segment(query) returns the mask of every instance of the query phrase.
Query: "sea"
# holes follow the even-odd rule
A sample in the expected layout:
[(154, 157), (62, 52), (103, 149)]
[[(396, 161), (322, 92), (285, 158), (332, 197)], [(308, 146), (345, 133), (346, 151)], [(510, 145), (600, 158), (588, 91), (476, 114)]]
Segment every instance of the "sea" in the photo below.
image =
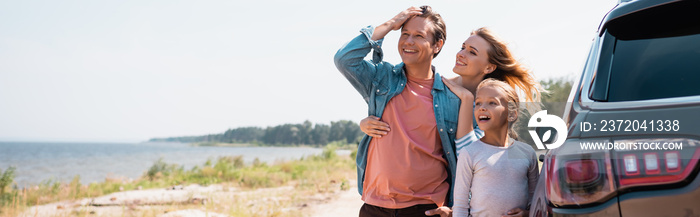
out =
[[(243, 156), (243, 160), (247, 163), (253, 162), (256, 158), (263, 162), (271, 163), (282, 161), (298, 159), (322, 153), (323, 149), (306, 147), (224, 147), (192, 146), (188, 144), (178, 143), (83, 143), (58, 142), (0, 142), (0, 171), (5, 171), (11, 166), (16, 168), (14, 183), (18, 188), (22, 188), (49, 182), (69, 182), (78, 175), (82, 184), (105, 181), (107, 178), (127, 180), (140, 178), (154, 163), (160, 159), (169, 164), (177, 164), (187, 170), (192, 169), (195, 165), (201, 167), (208, 160), (215, 162), (218, 157), (229, 156)], [(349, 151), (339, 150), (337, 154), (349, 154)]]

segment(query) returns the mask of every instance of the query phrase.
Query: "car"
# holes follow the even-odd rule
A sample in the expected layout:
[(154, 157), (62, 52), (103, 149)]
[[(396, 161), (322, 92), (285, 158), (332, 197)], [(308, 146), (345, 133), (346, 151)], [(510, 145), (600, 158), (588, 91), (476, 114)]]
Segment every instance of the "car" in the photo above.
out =
[(562, 119), (566, 124), (567, 132), (556, 132), (567, 138), (562, 145), (547, 151), (540, 159), (543, 163), (530, 208), (530, 216), (700, 216), (700, 181), (698, 177), (700, 153), (700, 63), (700, 0), (633, 0), (619, 2), (603, 19), (594, 38), (580, 77), (574, 82)]

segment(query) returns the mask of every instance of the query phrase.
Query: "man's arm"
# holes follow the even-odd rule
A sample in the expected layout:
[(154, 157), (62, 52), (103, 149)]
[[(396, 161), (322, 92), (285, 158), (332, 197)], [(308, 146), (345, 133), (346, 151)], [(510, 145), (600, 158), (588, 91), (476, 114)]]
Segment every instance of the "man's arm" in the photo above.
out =
[(334, 62), (337, 68), (343, 75), (363, 97), (366, 102), (368, 103), (371, 89), (372, 81), (376, 74), (377, 70), (377, 64), (381, 58), (374, 60), (378, 62), (371, 62), (364, 60), (365, 56), (374, 49), (377, 56), (381, 56), (381, 44), (382, 40), (376, 41), (369, 40), (374, 29), (375, 28), (369, 27), (361, 30), (362, 34), (353, 39), (337, 51), (334, 57)]
[[(404, 22), (413, 16), (422, 14), (422, 10), (416, 7), (412, 7), (401, 12), (393, 18), (374, 28), (366, 28), (361, 31), (363, 34), (355, 38), (340, 49), (339, 49), (334, 58), (335, 65), (338, 69), (348, 80), (363, 97), (367, 102), (369, 99), (372, 79), (376, 76), (378, 66), (381, 62), (382, 56), (381, 43), (383, 39), (390, 31), (400, 29)], [(375, 52), (372, 63), (363, 59), (373, 48)]]

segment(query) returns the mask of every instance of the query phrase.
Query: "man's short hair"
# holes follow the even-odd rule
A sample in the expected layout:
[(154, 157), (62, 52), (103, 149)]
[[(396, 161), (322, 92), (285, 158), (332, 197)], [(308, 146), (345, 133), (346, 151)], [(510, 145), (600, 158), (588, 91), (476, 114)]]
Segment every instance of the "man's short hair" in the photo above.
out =
[[(433, 44), (438, 42), (440, 40), (446, 41), (446, 27), (445, 23), (443, 19), (439, 13), (433, 11), (431, 7), (426, 5), (420, 7), (422, 10), (422, 14), (416, 17), (422, 17), (428, 19), (433, 24), (431, 29), (433, 33)], [(442, 49), (435, 53), (433, 57), (434, 58), (439, 54)]]

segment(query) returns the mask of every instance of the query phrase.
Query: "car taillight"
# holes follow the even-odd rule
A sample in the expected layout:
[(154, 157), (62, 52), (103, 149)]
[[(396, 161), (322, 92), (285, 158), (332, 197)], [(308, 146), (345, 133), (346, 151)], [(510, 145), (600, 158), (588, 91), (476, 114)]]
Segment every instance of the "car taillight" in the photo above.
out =
[(700, 157), (700, 149), (697, 148), (698, 140), (673, 138), (671, 139), (641, 139), (619, 140), (615, 142), (625, 144), (637, 144), (637, 149), (621, 150), (615, 150), (616, 160), (616, 172), (620, 190), (641, 186), (660, 185), (674, 184), (684, 181), (694, 171)]
[[(546, 197), (553, 206), (558, 207), (574, 206), (579, 207), (591, 206), (606, 201), (620, 192), (636, 190), (634, 188), (644, 186), (647, 190), (649, 186), (670, 187), (687, 182), (690, 175), (697, 172), (697, 165), (700, 158), (700, 148), (697, 147), (700, 141), (691, 139), (671, 138), (661, 139), (634, 139), (610, 141), (606, 140), (585, 140), (569, 139), (564, 145), (551, 151), (545, 161), (544, 172)], [(660, 144), (659, 146), (644, 144)], [(638, 144), (636, 147), (628, 144)]]
[(573, 160), (565, 162), (566, 174), (566, 182), (575, 185), (580, 185), (588, 183), (594, 183), (593, 181), (598, 179), (600, 177), (599, 170), (599, 166), (597, 160), (586, 159), (584, 160)]
[[(557, 149), (551, 151), (550, 156), (554, 157), (547, 158), (545, 162), (547, 170), (543, 171), (545, 175), (546, 195), (551, 204), (558, 207), (573, 206), (580, 206), (593, 203), (597, 201), (601, 201), (611, 196), (615, 191), (614, 177), (612, 171), (610, 155), (609, 151), (603, 149), (599, 150), (584, 150), (579, 145), (584, 141), (574, 140), (569, 140)], [(600, 143), (607, 143), (607, 141), (597, 141)]]

